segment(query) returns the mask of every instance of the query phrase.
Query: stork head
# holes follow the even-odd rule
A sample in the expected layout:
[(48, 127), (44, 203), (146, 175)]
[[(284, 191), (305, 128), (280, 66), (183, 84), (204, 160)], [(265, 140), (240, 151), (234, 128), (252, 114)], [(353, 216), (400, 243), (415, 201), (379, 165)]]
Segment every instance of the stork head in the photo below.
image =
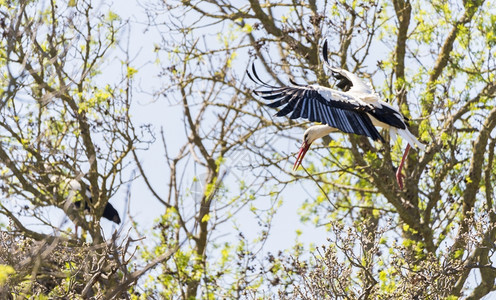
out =
[(308, 150), (310, 146), (314, 141), (327, 135), (332, 132), (336, 131), (338, 130), (327, 125), (314, 125), (307, 129), (304, 133), (303, 142), (300, 149), (295, 163), (293, 167), (293, 172), (301, 165), (302, 161)]

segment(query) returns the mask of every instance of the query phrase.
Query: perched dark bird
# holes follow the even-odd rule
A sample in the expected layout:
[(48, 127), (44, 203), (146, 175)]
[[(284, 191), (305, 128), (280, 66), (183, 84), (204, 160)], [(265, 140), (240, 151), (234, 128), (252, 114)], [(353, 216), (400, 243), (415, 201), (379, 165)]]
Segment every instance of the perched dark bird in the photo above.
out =
[(326, 125), (313, 125), (305, 131), (302, 145), (294, 165), (295, 171), (301, 163), (312, 142), (332, 132), (340, 131), (367, 136), (375, 140), (385, 141), (375, 126), (381, 127), (389, 130), (390, 135), (393, 141), (399, 134), (408, 143), (396, 173), (396, 177), (399, 187), (403, 188), (402, 174), (401, 173), (406, 157), (411, 146), (425, 150), (425, 145), (419, 142), (413, 134), (408, 130), (407, 119), (395, 108), (381, 100), (370, 84), (366, 84), (354, 74), (343, 69), (333, 68), (329, 65), (328, 57), (327, 40), (323, 45), (323, 54), (325, 65), (331, 70), (334, 77), (339, 81), (337, 87), (344, 91), (340, 91), (318, 85), (300, 85), (293, 82), (291, 86), (278, 87), (270, 85), (262, 81), (257, 74), (253, 65), (251, 74), (247, 72), (251, 80), (267, 89), (265, 90), (257, 90), (253, 92), (266, 100), (275, 100), (267, 105), (273, 108), (284, 106), (275, 116), (285, 116), (290, 114), (289, 119), (304, 118), (314, 122), (319, 122)]

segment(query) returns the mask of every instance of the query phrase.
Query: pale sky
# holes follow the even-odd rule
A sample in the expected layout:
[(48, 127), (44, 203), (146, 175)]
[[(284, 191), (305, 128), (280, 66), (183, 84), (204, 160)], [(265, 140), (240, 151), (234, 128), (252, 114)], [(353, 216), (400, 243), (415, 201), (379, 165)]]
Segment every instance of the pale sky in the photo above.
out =
[[(286, 188), (283, 194), (284, 204), (278, 211), (273, 223), (269, 239), (266, 244), (265, 251), (275, 252), (289, 248), (294, 245), (297, 229), (301, 229), (303, 233), (299, 241), (318, 245), (325, 244), (328, 233), (322, 228), (316, 228), (311, 225), (302, 225), (297, 214), (297, 210), (308, 196), (300, 184), (294, 184)], [(153, 30), (145, 31), (146, 26), (132, 20), (146, 20), (143, 9), (132, 0), (126, 0), (113, 5), (114, 9), (122, 18), (131, 20), (130, 41), (131, 57), (135, 57), (133, 65), (140, 70), (136, 77), (141, 90), (152, 91), (161, 86), (160, 80), (156, 75), (160, 69), (152, 63), (155, 59), (154, 44), (160, 41), (160, 36)], [(185, 140), (182, 118), (182, 106), (170, 106), (163, 97), (154, 102), (151, 95), (134, 92), (134, 98), (135, 103), (133, 114), (137, 126), (140, 122), (152, 123), (157, 131), (163, 126), (169, 148), (180, 147)], [(142, 229), (151, 230), (154, 221), (164, 211), (164, 207), (153, 198), (140, 179), (133, 183), (130, 212)], [(146, 153), (141, 154), (142, 161), (156, 188), (162, 192), (162, 196), (166, 195), (165, 187), (168, 182), (169, 174), (165, 164), (163, 150), (160, 142), (156, 142)], [(246, 212), (236, 216), (238, 223), (245, 227), (243, 231), (249, 237), (251, 228), (259, 228), (252, 214)], [(117, 195), (110, 200), (122, 215), (123, 205)], [(267, 207), (267, 199), (258, 199), (255, 205), (260, 208)], [(296, 155), (300, 145), (288, 145)], [(221, 231), (229, 231), (233, 224), (228, 222)], [(192, 170), (186, 174), (185, 178), (193, 178), (196, 174)], [(226, 181), (235, 179), (236, 174), (227, 174)], [(302, 136), (301, 130), (295, 130), (295, 136)], [(315, 186), (306, 188), (311, 192), (315, 191)], [(289, 170), (292, 166), (289, 161), (285, 166)], [(108, 229), (109, 222), (103, 225)], [(237, 238), (236, 233), (232, 232), (234, 238)], [(102, 72), (107, 74), (106, 69)], [(112, 72), (108, 72), (110, 77)]]

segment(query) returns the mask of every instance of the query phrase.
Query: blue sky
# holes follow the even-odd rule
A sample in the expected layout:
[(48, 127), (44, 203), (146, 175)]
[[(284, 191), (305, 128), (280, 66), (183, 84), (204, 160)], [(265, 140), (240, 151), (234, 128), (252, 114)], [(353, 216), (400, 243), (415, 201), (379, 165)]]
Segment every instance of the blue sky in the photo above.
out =
[[(164, 130), (168, 149), (179, 148), (185, 141), (185, 133), (182, 119), (182, 107), (170, 104), (165, 98), (154, 100), (150, 92), (155, 91), (161, 87), (161, 82), (157, 75), (160, 69), (154, 62), (155, 58), (154, 48), (161, 38), (154, 29), (148, 30), (143, 21), (147, 19), (143, 9), (134, 1), (123, 1), (112, 6), (114, 11), (120, 15), (122, 19), (130, 19), (130, 24), (121, 35), (121, 42), (126, 44), (129, 37), (130, 55), (133, 59), (132, 65), (139, 70), (135, 82), (138, 91), (134, 92), (134, 107), (132, 113), (136, 125), (143, 123), (152, 123), (157, 133), (162, 127)], [(265, 250), (273, 252), (291, 247), (294, 243), (297, 229), (302, 230), (300, 241), (307, 243), (325, 244), (328, 233), (322, 228), (316, 228), (311, 225), (302, 225), (297, 214), (297, 210), (308, 196), (300, 184), (294, 184), (286, 188), (282, 196), (284, 200), (283, 205), (278, 209)], [(139, 178), (132, 184), (132, 193), (130, 201), (130, 213), (144, 230), (151, 230), (154, 220), (166, 209), (154, 198)], [(162, 192), (161, 196), (166, 196), (169, 175), (164, 158), (164, 153), (161, 142), (157, 141), (150, 149), (145, 152), (141, 152), (141, 160), (155, 188)], [(257, 226), (257, 220), (246, 210), (235, 217), (238, 223), (249, 238), (251, 231), (255, 239), (257, 231), (253, 231)], [(236, 234), (232, 229), (233, 223), (228, 222), (219, 229), (221, 234), (232, 232), (223, 238), (236, 238)], [(103, 77), (108, 76), (112, 80), (113, 69), (119, 67), (118, 61), (113, 61), (113, 65), (103, 70)], [(123, 212), (123, 205), (118, 193), (111, 201), (117, 208), (119, 212)], [(236, 181), (236, 176), (244, 176), (235, 172), (232, 168), (225, 181)], [(287, 150), (297, 154), (299, 144), (286, 144)], [(268, 207), (267, 199), (259, 199), (255, 205), (259, 208)], [(189, 169), (184, 178), (192, 178), (201, 174)], [(302, 134), (301, 130), (295, 130), (294, 134), (299, 138)], [(286, 162), (285, 168), (290, 169), (292, 163)], [(308, 187), (308, 191), (313, 191), (315, 187)], [(109, 221), (104, 226), (108, 229)], [(239, 59), (242, 63), (247, 60)], [(130, 225), (124, 224), (124, 228)]]

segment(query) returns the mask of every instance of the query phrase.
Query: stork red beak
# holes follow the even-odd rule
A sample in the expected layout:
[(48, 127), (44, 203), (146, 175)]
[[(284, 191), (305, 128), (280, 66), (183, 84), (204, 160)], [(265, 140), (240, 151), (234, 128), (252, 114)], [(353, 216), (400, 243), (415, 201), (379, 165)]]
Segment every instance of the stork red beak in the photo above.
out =
[(297, 158), (293, 167), (293, 171), (296, 171), (297, 169), (301, 164), (303, 159), (311, 144), (312, 143), (308, 143), (307, 145), (306, 141), (303, 141), (302, 145), (299, 151)]

